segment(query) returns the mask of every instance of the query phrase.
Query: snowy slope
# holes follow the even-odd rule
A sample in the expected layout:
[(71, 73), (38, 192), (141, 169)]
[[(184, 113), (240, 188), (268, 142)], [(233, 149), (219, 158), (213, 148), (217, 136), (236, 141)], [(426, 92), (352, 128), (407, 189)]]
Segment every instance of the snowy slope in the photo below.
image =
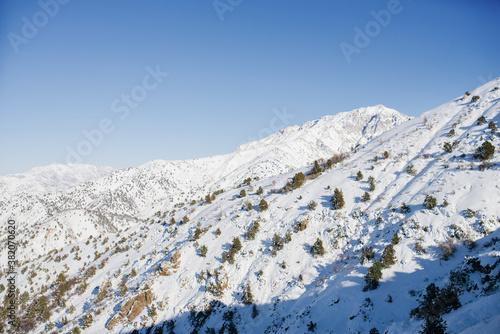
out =
[[(92, 182), (88, 182), (62, 192), (47, 192), (35, 193), (21, 190), (28, 188), (53, 189), (57, 186), (63, 189), (63, 180), (68, 183), (67, 173), (59, 173), (56, 181), (49, 185), (46, 179), (51, 179), (55, 169), (70, 170), (76, 166), (51, 166), (30, 172), (26, 178), (40, 181), (35, 185), (16, 182), (21, 176), (6, 177), (9, 182), (5, 182), (5, 197), (0, 202), (0, 222), (4, 222), (13, 214), (23, 223), (23, 232), (30, 246), (37, 247), (35, 252), (25, 250), (19, 255), (31, 257), (38, 252), (44, 253), (52, 249), (61, 247), (97, 234), (114, 231), (129, 224), (134, 224), (138, 218), (148, 217), (153, 213), (166, 207), (172, 208), (176, 203), (197, 200), (218, 189), (233, 187), (249, 177), (262, 178), (289, 172), (320, 158), (328, 157), (334, 153), (344, 152), (355, 146), (366, 142), (391, 128), (408, 120), (408, 117), (394, 110), (379, 105), (341, 113), (299, 126), (291, 127), (267, 138), (241, 146), (231, 154), (181, 161), (152, 161), (138, 167), (113, 171)], [(72, 224), (66, 223), (71, 216)], [(12, 194), (8, 189), (15, 189)]]
[[(233, 184), (210, 203), (199, 201), (173, 207), (164, 201), (138, 213), (133, 224), (116, 225), (116, 230), (79, 241), (21, 265), (18, 286), (22, 292), (34, 288), (22, 309), (29, 309), (42, 290), (52, 301), (56, 284), (46, 292), (41, 285), (54, 281), (61, 271), (73, 282), (65, 298), (65, 306), (54, 306), (47, 322), (38, 321), (24, 331), (41, 332), (53, 324), (49, 332), (66, 333), (79, 326), (86, 333), (115, 333), (146, 332), (149, 325), (160, 332), (191, 333), (227, 332), (234, 327), (240, 333), (307, 333), (310, 328), (319, 333), (367, 333), (375, 327), (380, 333), (417, 333), (424, 321), (410, 316), (410, 311), (418, 306), (431, 282), (441, 289), (451, 287), (461, 306), (442, 313), (448, 333), (495, 332), (499, 331), (500, 269), (500, 173), (499, 134), (491, 131), (489, 123), (500, 124), (500, 78), (472, 91), (470, 96), (460, 97), (404, 123), (357, 147), (348, 157), (291, 192), (282, 192), (283, 187), (298, 171), (308, 174), (313, 164), (306, 164), (290, 172), (251, 180), (250, 185)], [(364, 292), (366, 274), (393, 239), (396, 233), (400, 242), (394, 242), (395, 263), (383, 269), (379, 287)], [(496, 155), (484, 165), (473, 155), (486, 139), (496, 147)], [(112, 177), (117, 185), (134, 178), (136, 170), (112, 173), (95, 184)], [(334, 211), (330, 201), (336, 187), (342, 190), (346, 206)], [(223, 260), (223, 253), (229, 251), (235, 237), (240, 239), (242, 248), (236, 252), (233, 263)], [(253, 307), (242, 304), (242, 295), (248, 283), (258, 315), (253, 314)], [(362, 263), (360, 259), (362, 247), (373, 247), (374, 258)], [(311, 248), (318, 238), (323, 242), (324, 255), (312, 256)], [(290, 237), (273, 253), (273, 235), (285, 238), (288, 232)], [(134, 298), (145, 292), (153, 294), (152, 303), (147, 305)], [(423, 204), (427, 195), (436, 197), (437, 206), (426, 209)], [(261, 225), (254, 239), (244, 237), (254, 223)], [(444, 142), (456, 142), (452, 152), (443, 151)], [(444, 258), (444, 244), (453, 245), (454, 251)], [(122, 196), (138, 196), (128, 191), (136, 188), (122, 188)], [(259, 204), (263, 198), (270, 207), (260, 211)], [(297, 223), (309, 222), (304, 230), (296, 230)], [(68, 214), (66, 224), (81, 220)], [(152, 162), (146, 166), (153, 169), (164, 162)], [(408, 204), (410, 212), (401, 212), (402, 203)], [(370, 190), (368, 177), (374, 177), (374, 189)], [(201, 247), (206, 245), (206, 257), (200, 256)], [(360, 201), (366, 192), (370, 195), (370, 200)], [(486, 123), (477, 125), (481, 116), (485, 116)], [(359, 170), (364, 176), (362, 180), (355, 179)], [(267, 144), (281, 141), (278, 135)], [(251, 146), (244, 145), (237, 151), (244, 151)], [(157, 191), (145, 188), (141, 194)], [(318, 204), (315, 210), (309, 204), (313, 201)], [(98, 293), (107, 285), (107, 294)], [(218, 284), (221, 294), (212, 288)], [(247, 196), (239, 196), (243, 188)], [(119, 321), (120, 309), (125, 311)], [(256, 194), (261, 186), (264, 193)], [(411, 165), (414, 172), (406, 172)], [(125, 318), (136, 314), (130, 321)]]

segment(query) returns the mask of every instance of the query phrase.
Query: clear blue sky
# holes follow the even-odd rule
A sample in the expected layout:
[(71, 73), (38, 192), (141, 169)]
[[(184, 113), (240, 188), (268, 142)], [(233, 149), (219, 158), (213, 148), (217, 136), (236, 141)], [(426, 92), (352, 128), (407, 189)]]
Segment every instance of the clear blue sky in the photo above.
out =
[[(1, 0), (0, 8), (0, 175), (22, 172), (36, 166), (68, 162), (68, 150), (81, 151), (80, 162), (119, 168), (137, 166), (153, 159), (185, 159), (228, 153), (250, 138), (257, 138), (270, 130), (369, 105), (382, 104), (413, 116), (446, 102), (500, 75), (500, 1), (401, 0), (399, 6), (389, 5), (395, 1), (351, 0), (229, 0), (220, 0), (219, 14), (211, 1), (169, 0), (132, 1), (58, 0), (67, 3), (54, 7), (55, 0), (29, 1)], [(358, 40), (358, 48), (347, 63), (340, 44), (355, 46), (355, 26), (372, 35), (369, 42)], [(389, 24), (376, 23), (371, 11), (379, 12), (390, 7), (393, 11)], [(94, 136), (94, 144), (88, 142), (83, 132), (98, 129), (102, 120), (108, 133)], [(284, 108), (295, 117), (285, 122), (274, 120), (273, 110)], [(153, 72), (158, 64), (160, 71), (170, 73), (158, 84), (148, 75), (147, 66)], [(124, 96), (133, 92), (139, 101), (133, 108), (127, 107)], [(47, 3), (46, 15), (39, 3)]]

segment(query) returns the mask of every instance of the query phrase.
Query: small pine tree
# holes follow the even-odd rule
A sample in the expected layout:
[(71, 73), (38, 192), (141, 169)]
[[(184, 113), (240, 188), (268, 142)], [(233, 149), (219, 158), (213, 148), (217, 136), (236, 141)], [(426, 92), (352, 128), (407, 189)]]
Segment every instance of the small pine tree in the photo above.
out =
[(311, 171), (310, 172), (311, 175), (318, 175), (322, 173), (323, 171), (323, 170), (319, 164), (317, 160), (314, 163), (314, 165)]
[(407, 214), (411, 212), (411, 208), (404, 202), (403, 202), (400, 208), (400, 212), (403, 214)]
[(246, 210), (248, 211), (252, 211), (253, 209), (253, 205), (249, 202), (247, 202), (246, 206)]
[(369, 269), (366, 275), (365, 280), (366, 285), (365, 286), (363, 290), (365, 291), (369, 290), (373, 290), (377, 288), (379, 284), (379, 282), (382, 276), (382, 266), (380, 262), (379, 261), (375, 261), (373, 265)]
[(259, 211), (264, 211), (268, 209), (268, 203), (263, 199), (262, 199), (259, 204)]
[(199, 256), (204, 257), (206, 257), (207, 253), (208, 250), (206, 245), (202, 245), (202, 247), (201, 245), (198, 251)]
[(369, 184), (369, 188), (372, 192), (374, 191), (376, 186), (375, 183), (375, 178), (372, 176), (371, 175), (368, 179)]
[(91, 326), (91, 325), (93, 321), (93, 316), (91, 314), (87, 314), (82, 317), (82, 328), (85, 329)]
[(155, 304), (153, 303), (150, 308), (149, 315), (152, 319), (155, 319), (156, 318), (158, 314), (157, 315), (157, 310)]
[(307, 206), (308, 209), (311, 210), (315, 210), (317, 207), (317, 203), (315, 201), (311, 201)]
[(243, 189), (242, 189), (239, 194), (239, 197), (242, 198), (246, 196), (246, 191)]
[(176, 223), (176, 221), (174, 217), (173, 216), (170, 220), (171, 225), (177, 224)]
[(492, 131), (490, 132), (494, 133), (498, 130), (496, 125), (492, 120), (488, 125), (488, 128)]
[(124, 296), (128, 291), (127, 282), (127, 280), (125, 276), (123, 276), (121, 282), (119, 284), (119, 290), (120, 296)]
[(381, 263), (383, 268), (388, 268), (396, 263), (396, 260), (395, 251), (392, 244), (390, 244), (386, 246), (383, 252), (382, 259)]
[(371, 198), (369, 193), (367, 192), (365, 192), (361, 198), (361, 200), (360, 198), (361, 202), (366, 202), (370, 200), (370, 198)]
[(305, 183), (306, 179), (305, 175), (301, 172), (296, 174), (295, 174), (292, 181), (292, 185), (294, 189), (300, 188), (304, 183)]
[(453, 150), (452, 144), (449, 142), (445, 142), (443, 145), (443, 150), (448, 153), (451, 153)]
[(482, 117), (479, 117), (477, 121), (477, 125), (481, 125), (487, 122), (486, 118), (484, 116), (480, 116)]
[(185, 224), (189, 222), (189, 218), (185, 215), (182, 220), (183, 224)]
[(134, 269), (136, 268), (132, 268), (130, 275), (130, 277), (135, 277), (137, 274), (136, 270)]
[(448, 137), (451, 138), (455, 136), (455, 131), (456, 130), (452, 129), (448, 132)]
[(317, 256), (323, 256), (325, 252), (322, 241), (320, 238), (317, 238), (312, 248), (312, 255), (316, 257)]
[(263, 193), (263, 188), (261, 187), (259, 187), (256, 194), (258, 195), (262, 195)]
[(371, 246), (367, 247), (362, 247), (361, 252), (360, 263), (363, 264), (367, 261), (373, 258), (374, 258), (375, 252), (374, 254), (373, 247)]
[(489, 160), (494, 156), (495, 148), (489, 141), (485, 141), (476, 151), (476, 155), (475, 153), (476, 158), (477, 158), (482, 161), (486, 161)]
[(437, 202), (436, 198), (427, 194), (425, 200), (424, 199), (424, 204), (425, 208), (429, 209), (429, 210), (433, 209), (437, 206)]
[(356, 180), (359, 181), (363, 180), (363, 176), (364, 177), (361, 171), (358, 171), (356, 176)]
[(416, 169), (415, 169), (413, 164), (408, 164), (406, 168), (406, 172), (409, 174), (413, 176), (415, 176), (417, 173)]
[(397, 233), (394, 233), (392, 239), (392, 241), (391, 241), (393, 245), (395, 245), (399, 243), (400, 239)]
[(438, 316), (428, 317), (425, 320), (425, 322), (422, 328), (419, 332), (419, 333), (424, 334), (445, 334), (446, 332), (446, 323), (439, 314)]
[(272, 242), (272, 247), (274, 251), (278, 251), (284, 248), (284, 242), (282, 238), (276, 233), (273, 235)]
[(221, 232), (220, 228), (217, 228), (216, 232), (215, 230), (215, 235), (218, 236), (222, 235), (221, 234)]
[(342, 191), (337, 188), (334, 189), (334, 194), (331, 199), (331, 202), (334, 210), (339, 210), (343, 208), (345, 204)]
[(388, 159), (389, 157), (389, 152), (388, 151), (384, 151), (383, 155), (384, 159)]
[(310, 323), (306, 326), (308, 327), (308, 331), (313, 332), (315, 332), (317, 325), (317, 324), (312, 322), (311, 320)]
[(249, 305), (253, 303), (253, 296), (249, 282), (247, 282), (245, 289), (242, 296), (242, 302), (247, 305)]

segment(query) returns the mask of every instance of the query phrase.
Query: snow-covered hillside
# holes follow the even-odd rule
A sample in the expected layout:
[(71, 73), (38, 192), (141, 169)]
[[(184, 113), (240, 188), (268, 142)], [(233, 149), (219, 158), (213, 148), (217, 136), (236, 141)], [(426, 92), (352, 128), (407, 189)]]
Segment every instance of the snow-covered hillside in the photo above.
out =
[[(175, 168), (174, 162), (153, 162), (139, 168), (114, 172), (94, 182), (57, 196), (33, 197), (29, 212), (43, 216), (49, 208), (62, 226), (82, 221), (86, 215), (100, 215), (103, 225), (114, 228), (51, 251), (40, 258), (22, 263), (17, 283), (21, 293), (22, 331), (66, 333), (77, 330), (87, 333), (416, 333), (424, 326), (440, 326), (446, 320), (447, 333), (497, 333), (500, 328), (500, 157), (498, 153), (500, 113), (500, 77), (463, 96), (390, 129), (368, 142), (352, 142), (354, 149), (345, 156), (334, 150), (327, 156), (306, 159), (299, 168), (256, 178), (244, 164), (234, 168), (232, 180), (214, 181), (209, 197), (199, 200), (200, 192), (184, 193), (185, 201), (173, 206), (163, 197), (161, 188), (179, 186), (169, 177)], [(333, 124), (326, 117), (298, 128), (293, 127), (256, 143), (242, 145), (234, 154), (242, 154), (257, 147), (272, 151), (274, 146), (293, 146), (294, 140), (310, 143), (302, 152), (329, 137), (325, 134), (306, 135), (319, 125), (324, 128)], [(158, 186), (136, 181), (138, 173), (145, 179), (154, 170), (160, 173), (154, 180), (162, 180)], [(1, 210), (14, 210), (13, 217), (21, 223), (23, 212), (11, 205)], [(120, 224), (112, 223), (105, 206), (110, 206)], [(194, 159), (189, 166), (204, 177)], [(43, 234), (50, 221), (46, 220), (37, 233)], [(372, 131), (380, 126), (373, 123), (365, 131)], [(214, 171), (218, 169), (215, 156), (212, 161)], [(224, 184), (224, 192), (212, 193)], [(312, 159), (326, 158), (314, 165)], [(209, 188), (200, 188), (203, 195)]]
[(0, 222), (6, 222), (12, 214), (23, 224), (22, 234), (27, 243), (19, 255), (29, 257), (85, 239), (90, 236), (112, 231), (134, 224), (138, 218), (148, 217), (154, 212), (172, 207), (177, 203), (197, 200), (218, 189), (233, 187), (247, 178), (263, 178), (289, 172), (320, 158), (328, 157), (335, 153), (346, 152), (351, 148), (364, 143), (410, 118), (394, 110), (379, 105), (341, 113), (334, 116), (327, 116), (299, 127), (293, 126), (267, 138), (241, 146), (230, 154), (183, 161), (152, 161), (138, 167), (114, 171), (95, 181), (80, 184), (74, 188), (59, 192), (37, 192), (23, 190), (64, 188), (71, 178), (83, 180), (88, 174), (89, 166), (82, 166), (82, 176), (78, 176), (77, 165), (63, 166), (51, 166), (33, 170), (21, 176), (32, 181), (19, 183), (20, 175), (4, 177), (4, 198), (0, 202)]
[(70, 164), (66, 165), (58, 164), (54, 164), (47, 166), (34, 168), (24, 173), (14, 174), (4, 176), (0, 176), (0, 197), (10, 197), (19, 194), (28, 194), (47, 193), (61, 191), (65, 191), (80, 184), (93, 181), (113, 171), (112, 167), (105, 167), (81, 164)]

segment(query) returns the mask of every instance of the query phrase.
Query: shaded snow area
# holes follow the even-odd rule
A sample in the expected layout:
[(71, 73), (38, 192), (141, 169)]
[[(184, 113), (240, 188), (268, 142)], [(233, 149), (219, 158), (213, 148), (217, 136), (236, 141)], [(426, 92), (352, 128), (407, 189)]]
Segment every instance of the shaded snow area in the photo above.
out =
[[(18, 246), (40, 257), (26, 255), (19, 268), (18, 288), (24, 295), (20, 312), (24, 332), (68, 333), (77, 328), (85, 333), (418, 333), (422, 328), (443, 326), (447, 333), (500, 333), (500, 171), (499, 134), (492, 125), (500, 125), (499, 78), (475, 90), (412, 119), (381, 106), (321, 118), (298, 127), (288, 128), (257, 142), (245, 144), (229, 155), (186, 161), (154, 161), (137, 168), (114, 171), (98, 179), (62, 192), (16, 196), (17, 203), (2, 200), (1, 221), (12, 217), (25, 226), (26, 239), (35, 241)], [(482, 162), (478, 154), (486, 141), (496, 149), (496, 154)], [(42, 295), (47, 302), (46, 312)]]

